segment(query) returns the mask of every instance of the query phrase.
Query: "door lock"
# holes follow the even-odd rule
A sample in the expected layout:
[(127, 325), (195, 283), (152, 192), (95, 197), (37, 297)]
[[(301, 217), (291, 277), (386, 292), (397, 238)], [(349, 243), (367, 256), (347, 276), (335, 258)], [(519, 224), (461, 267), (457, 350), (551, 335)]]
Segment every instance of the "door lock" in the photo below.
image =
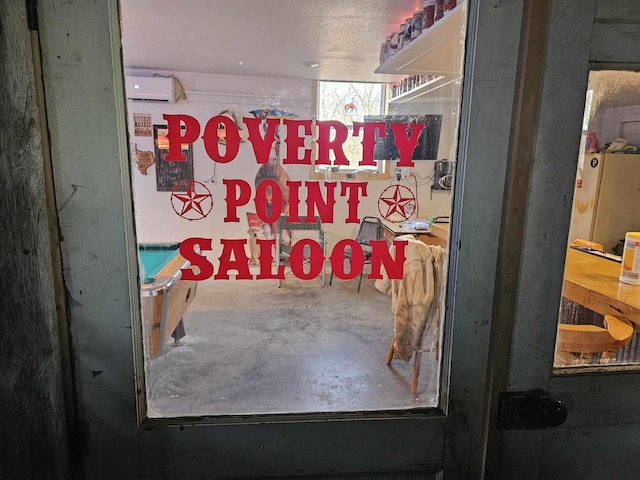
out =
[(501, 392), (499, 396), (498, 417), (498, 430), (539, 430), (561, 425), (566, 419), (568, 411), (566, 405), (561, 401), (552, 399), (549, 393), (543, 390), (538, 390), (511, 392)]

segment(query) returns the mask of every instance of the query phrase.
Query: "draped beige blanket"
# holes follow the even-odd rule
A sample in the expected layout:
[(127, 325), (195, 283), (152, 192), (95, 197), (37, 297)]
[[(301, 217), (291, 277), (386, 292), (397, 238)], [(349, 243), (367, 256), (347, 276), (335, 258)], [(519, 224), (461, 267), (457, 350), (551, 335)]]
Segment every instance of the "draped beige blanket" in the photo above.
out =
[[(406, 241), (404, 271), (402, 279), (389, 279), (385, 271), (382, 279), (376, 280), (375, 285), (376, 289), (391, 296), (391, 307), (394, 314), (394, 327), (395, 335), (394, 358), (409, 361), (416, 347), (427, 331), (432, 330), (439, 335), (439, 328), (441, 313), (440, 305), (443, 297), (444, 276), (444, 260), (446, 256), (446, 250), (439, 246), (425, 244), (410, 235), (396, 237), (396, 241)], [(395, 259), (395, 246), (391, 245), (390, 251)]]

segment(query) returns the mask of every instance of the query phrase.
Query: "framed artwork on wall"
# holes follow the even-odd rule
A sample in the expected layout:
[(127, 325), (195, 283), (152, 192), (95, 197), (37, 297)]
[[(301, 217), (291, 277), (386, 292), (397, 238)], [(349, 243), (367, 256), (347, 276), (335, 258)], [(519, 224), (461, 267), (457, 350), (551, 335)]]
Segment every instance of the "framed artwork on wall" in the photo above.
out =
[(152, 137), (152, 119), (151, 114), (133, 113), (134, 127), (134, 136)]
[(169, 151), (169, 142), (167, 136), (167, 125), (153, 125), (153, 130), (156, 167), (156, 187), (157, 191), (173, 191), (180, 182), (184, 182), (174, 191), (186, 191), (188, 183), (182, 181), (193, 179), (193, 149), (192, 144), (182, 144), (182, 152), (188, 161), (168, 161), (165, 159)]

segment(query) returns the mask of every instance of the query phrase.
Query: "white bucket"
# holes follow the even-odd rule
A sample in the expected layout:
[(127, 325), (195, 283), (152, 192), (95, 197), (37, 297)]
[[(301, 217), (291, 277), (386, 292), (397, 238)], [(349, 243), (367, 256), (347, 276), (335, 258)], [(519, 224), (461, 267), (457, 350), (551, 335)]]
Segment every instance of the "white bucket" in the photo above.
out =
[(636, 285), (640, 285), (640, 232), (629, 232), (626, 234), (622, 260), (622, 268), (620, 278), (620, 282)]

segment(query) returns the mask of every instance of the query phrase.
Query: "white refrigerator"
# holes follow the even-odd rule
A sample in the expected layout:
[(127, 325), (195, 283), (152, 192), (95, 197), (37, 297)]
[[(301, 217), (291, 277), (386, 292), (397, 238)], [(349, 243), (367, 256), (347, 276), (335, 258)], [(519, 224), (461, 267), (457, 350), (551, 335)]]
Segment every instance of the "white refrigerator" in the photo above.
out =
[(578, 170), (574, 195), (572, 216), (569, 234), (569, 241), (579, 238), (593, 241), (602, 244), (605, 252), (611, 253), (619, 240), (624, 239), (627, 231), (640, 231), (640, 154), (617, 154), (609, 153), (591, 154), (585, 153)]

